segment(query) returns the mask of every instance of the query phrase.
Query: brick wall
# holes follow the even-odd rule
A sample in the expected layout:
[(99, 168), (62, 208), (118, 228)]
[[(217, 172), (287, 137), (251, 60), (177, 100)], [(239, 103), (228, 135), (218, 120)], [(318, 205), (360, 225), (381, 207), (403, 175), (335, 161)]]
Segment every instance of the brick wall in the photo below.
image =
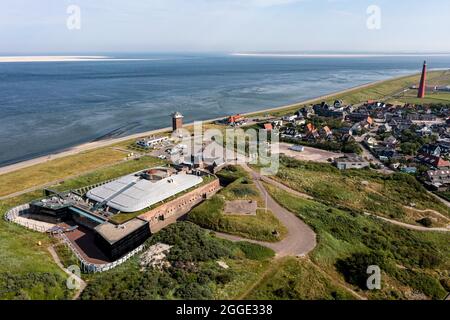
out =
[(192, 208), (217, 192), (220, 188), (220, 184), (218, 179), (215, 180), (178, 198), (166, 203), (139, 216), (143, 220), (149, 221), (151, 227), (170, 218), (174, 221), (178, 218), (188, 213)]

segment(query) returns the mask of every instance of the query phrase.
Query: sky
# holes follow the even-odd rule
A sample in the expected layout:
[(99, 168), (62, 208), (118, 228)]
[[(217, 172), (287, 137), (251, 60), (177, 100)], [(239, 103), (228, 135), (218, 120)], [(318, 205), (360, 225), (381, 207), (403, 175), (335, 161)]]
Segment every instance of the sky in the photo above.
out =
[[(32, 0), (0, 0), (0, 54), (20, 53), (143, 52), (312, 52), (316, 51), (339, 52), (450, 52), (450, 1), (445, 0), (229, 0)], [(71, 5), (75, 5), (79, 11), (66, 12)], [(67, 26), (69, 20), (71, 28)]]

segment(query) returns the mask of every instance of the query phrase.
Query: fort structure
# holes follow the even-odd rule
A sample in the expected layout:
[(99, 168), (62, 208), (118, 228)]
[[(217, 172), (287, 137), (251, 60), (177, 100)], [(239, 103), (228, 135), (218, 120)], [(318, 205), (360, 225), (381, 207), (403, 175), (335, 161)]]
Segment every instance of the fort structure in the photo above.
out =
[(168, 223), (173, 222), (186, 214), (194, 207), (203, 201), (212, 196), (220, 190), (220, 184), (218, 179), (214, 179), (214, 180), (206, 184), (179, 197), (161, 205), (139, 216), (139, 219), (149, 222), (151, 233), (158, 231)]
[(89, 270), (106, 270), (138, 251), (151, 235), (186, 215), (192, 208), (213, 195), (220, 189), (219, 179), (215, 175), (203, 170), (168, 166), (148, 169), (94, 186), (86, 193), (75, 190), (61, 192), (46, 190), (44, 199), (34, 201), (8, 213), (9, 221), (18, 223), (26, 227), (39, 226), (31, 228), (63, 239), (79, 259), (84, 266), (89, 265)]

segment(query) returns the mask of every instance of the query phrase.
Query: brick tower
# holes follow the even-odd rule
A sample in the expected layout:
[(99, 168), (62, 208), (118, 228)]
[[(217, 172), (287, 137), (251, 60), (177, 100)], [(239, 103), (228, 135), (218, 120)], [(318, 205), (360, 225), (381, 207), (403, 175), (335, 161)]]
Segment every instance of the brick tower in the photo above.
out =
[(176, 112), (172, 114), (172, 127), (174, 132), (180, 130), (178, 129), (182, 129), (183, 125), (183, 120), (184, 116), (179, 112)]
[(422, 98), (421, 99), (425, 97), (426, 87), (426, 79), (427, 65), (426, 61), (424, 61), (422, 74), (419, 89), (418, 94), (418, 98)]

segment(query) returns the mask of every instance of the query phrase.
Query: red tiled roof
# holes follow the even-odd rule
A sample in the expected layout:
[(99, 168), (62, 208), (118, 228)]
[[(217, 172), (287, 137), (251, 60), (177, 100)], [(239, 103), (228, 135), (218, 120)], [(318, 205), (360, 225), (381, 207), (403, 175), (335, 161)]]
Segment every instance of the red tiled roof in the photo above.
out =
[(446, 167), (450, 167), (450, 162), (443, 159), (443, 158), (435, 156), (424, 154), (420, 154), (417, 156), (418, 160), (433, 166), (437, 168)]
[(307, 126), (308, 131), (311, 132), (315, 130), (315, 129), (312, 123), (308, 123)]

